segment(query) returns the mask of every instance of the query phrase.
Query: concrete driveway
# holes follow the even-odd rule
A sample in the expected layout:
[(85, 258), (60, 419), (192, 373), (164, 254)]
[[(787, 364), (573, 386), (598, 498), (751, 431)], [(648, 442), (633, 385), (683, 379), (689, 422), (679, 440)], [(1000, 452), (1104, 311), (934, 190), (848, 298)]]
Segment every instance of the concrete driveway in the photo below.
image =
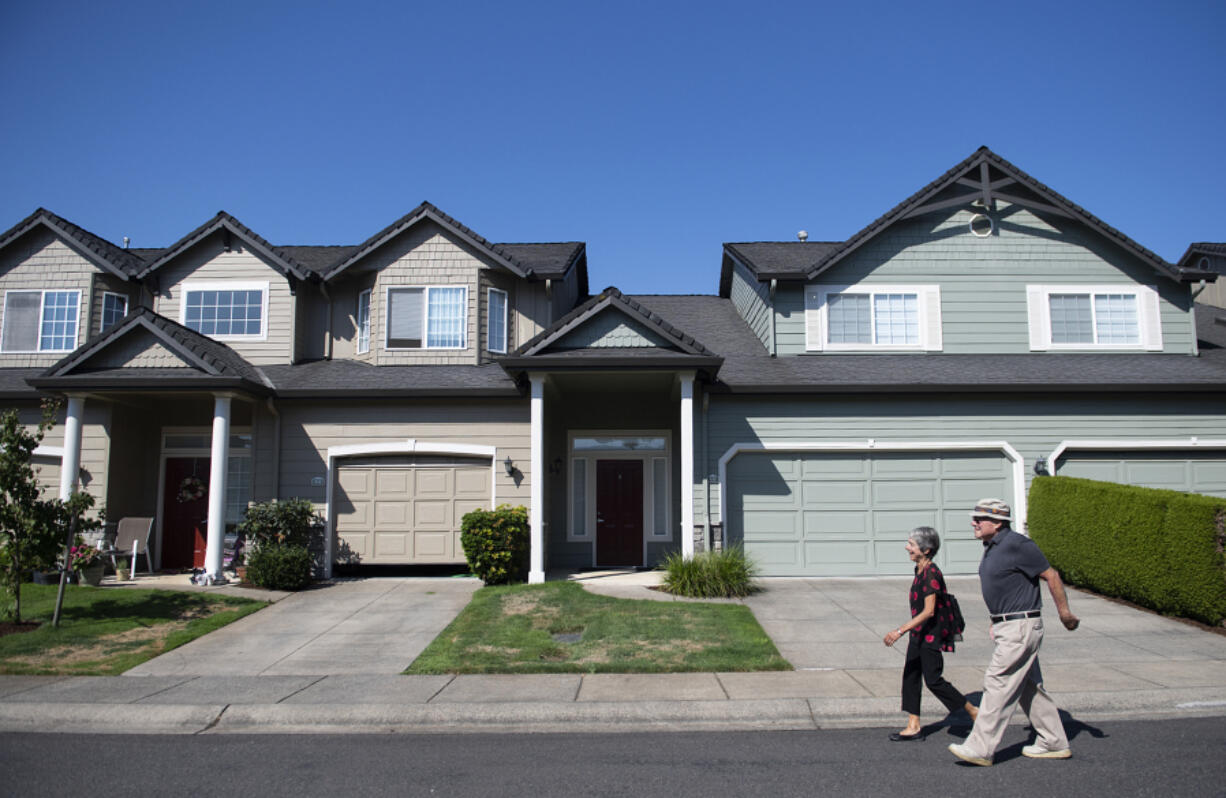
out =
[(125, 676), (268, 676), (277, 675), (400, 674), (459, 613), (482, 583), (477, 579), (445, 577), (382, 577), (344, 579), (286, 596), (273, 605), (128, 671)]

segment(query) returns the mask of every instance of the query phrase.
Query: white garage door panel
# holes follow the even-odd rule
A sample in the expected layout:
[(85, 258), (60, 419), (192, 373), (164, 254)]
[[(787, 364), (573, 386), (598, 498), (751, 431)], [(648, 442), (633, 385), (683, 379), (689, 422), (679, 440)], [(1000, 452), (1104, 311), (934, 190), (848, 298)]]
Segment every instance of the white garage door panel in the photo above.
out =
[(907, 574), (913, 569), (903, 548), (908, 532), (917, 525), (935, 526), (942, 535), (943, 547), (936, 560), (947, 573), (975, 573), (982, 547), (972, 537), (966, 515), (976, 500), (985, 496), (1013, 497), (1011, 462), (1000, 452), (832, 452), (740, 453), (728, 463), (728, 541), (741, 542), (767, 575), (818, 575)]
[(460, 522), (468, 511), (490, 507), (490, 465), (458, 462), (451, 464), (432, 462), (428, 465), (413, 465), (402, 458), (393, 464), (381, 465), (367, 461), (359, 465), (341, 465), (337, 470), (335, 497), (336, 514), (334, 524), (337, 534), (339, 551), (352, 553), (360, 564), (436, 564), (465, 562), (460, 539)]
[(1068, 450), (1057, 465), (1059, 475), (1216, 496), (1226, 497), (1226, 452), (1215, 450), (1199, 452), (1173, 450), (1093, 452)]

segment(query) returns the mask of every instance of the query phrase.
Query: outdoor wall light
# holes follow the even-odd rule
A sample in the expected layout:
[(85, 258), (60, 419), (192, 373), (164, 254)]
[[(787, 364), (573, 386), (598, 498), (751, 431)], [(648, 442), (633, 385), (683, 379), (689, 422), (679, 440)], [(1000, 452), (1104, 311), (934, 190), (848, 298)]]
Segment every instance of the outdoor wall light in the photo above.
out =
[(513, 475), (515, 470), (512, 459), (508, 455), (503, 463), (504, 468), (507, 475), (509, 476)]
[(1034, 467), (1034, 471), (1036, 475), (1045, 476), (1051, 476), (1046, 457), (1040, 456), (1035, 460)]
[(561, 473), (563, 466), (563, 459), (559, 457), (553, 460), (550, 465), (548, 470), (551, 475), (557, 475)]

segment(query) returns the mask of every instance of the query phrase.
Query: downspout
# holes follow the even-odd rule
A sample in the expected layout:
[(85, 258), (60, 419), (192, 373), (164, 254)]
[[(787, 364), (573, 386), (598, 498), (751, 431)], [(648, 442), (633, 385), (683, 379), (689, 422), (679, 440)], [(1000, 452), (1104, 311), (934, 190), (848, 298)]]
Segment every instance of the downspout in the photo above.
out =
[(710, 499), (709, 466), (707, 453), (708, 449), (708, 427), (709, 393), (703, 389), (701, 416), (700, 459), (703, 470), (702, 482), (704, 507), (703, 512), (704, 544), (705, 550), (710, 551), (714, 548), (711, 534), (710, 511), (711, 504)]
[(777, 286), (777, 278), (772, 278), (770, 282), (769, 292), (770, 306), (770, 340), (769, 355), (773, 358), (777, 356), (776, 339), (776, 314), (775, 301)]
[(327, 288), (326, 284), (321, 282), (320, 287), (321, 294), (327, 300), (327, 312), (325, 326), (325, 344), (324, 359), (331, 360), (333, 356), (333, 322), (334, 302)]
[(272, 457), (271, 466), (272, 498), (279, 498), (279, 474), (281, 431), (281, 418), (272, 397), (267, 397), (266, 402), (266, 407), (270, 414), (274, 417)]
[(292, 279), (287, 274), (287, 281), (291, 292), (292, 302), (290, 324), (291, 365), (299, 363), (298, 354), (299, 347), (297, 339), (298, 321), (297, 317), (300, 311), (299, 297), (297, 287)]

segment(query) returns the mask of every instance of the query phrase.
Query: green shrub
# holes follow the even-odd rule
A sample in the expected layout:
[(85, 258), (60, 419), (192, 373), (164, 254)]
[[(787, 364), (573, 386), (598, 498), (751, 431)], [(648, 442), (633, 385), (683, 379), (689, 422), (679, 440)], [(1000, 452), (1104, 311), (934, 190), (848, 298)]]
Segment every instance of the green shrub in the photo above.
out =
[(667, 592), (677, 595), (700, 598), (729, 597), (744, 597), (759, 589), (753, 581), (758, 572), (756, 564), (746, 555), (742, 546), (737, 545), (722, 550), (701, 552), (688, 559), (678, 552), (673, 552), (666, 557), (663, 565), (665, 572), (663, 586)]
[(475, 510), (463, 516), (461, 541), (469, 569), (487, 585), (507, 583), (523, 579), (526, 571), (530, 540), (527, 508), (502, 505), (493, 511)]
[(1226, 520), (1226, 499), (1067, 477), (1040, 477), (1033, 480), (1029, 495), (1028, 530), (1052, 564), (1070, 582), (1162, 612), (1216, 624), (1226, 618), (1226, 561), (1223, 556)]
[(278, 590), (298, 590), (310, 585), (312, 578), (313, 556), (305, 545), (265, 545), (256, 549), (247, 556), (247, 577), (250, 582), (261, 587)]
[(237, 530), (248, 549), (274, 545), (309, 546), (313, 530), (322, 526), (322, 520), (315, 511), (310, 501), (299, 497), (281, 501), (273, 500), (253, 504), (247, 511), (243, 521), (239, 524)]

